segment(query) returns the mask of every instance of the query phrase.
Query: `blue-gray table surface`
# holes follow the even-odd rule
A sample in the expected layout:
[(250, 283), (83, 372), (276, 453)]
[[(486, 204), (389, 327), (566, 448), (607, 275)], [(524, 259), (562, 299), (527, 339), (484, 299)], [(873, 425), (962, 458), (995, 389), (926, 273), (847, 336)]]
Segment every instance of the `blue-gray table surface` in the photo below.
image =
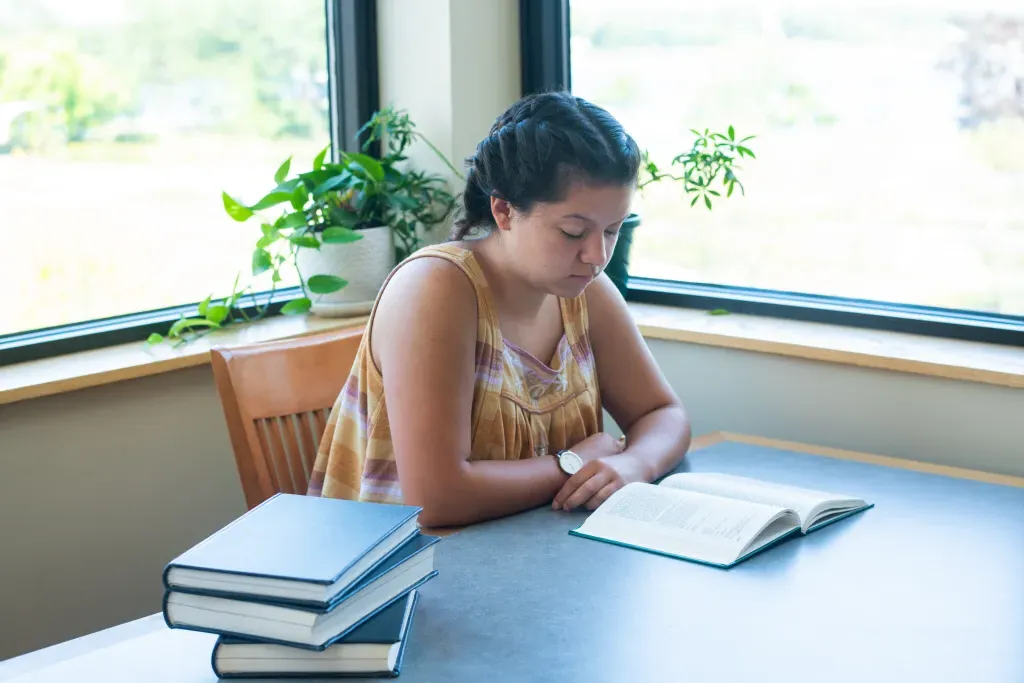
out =
[[(757, 680), (761, 682), (916, 681), (1024, 682), (1024, 489), (726, 441), (692, 453), (687, 460), (692, 470), (729, 472), (865, 497), (876, 507), (810, 534), (795, 537), (727, 571), (568, 535), (587, 515), (541, 509), (471, 527), (443, 539), (437, 550), (438, 577), (423, 587), (399, 681), (415, 682), (506, 681), (665, 681), (694, 683)], [(101, 683), (152, 681), (215, 682), (209, 660), (214, 636), (167, 629), (158, 615), (0, 663), (0, 680)]]

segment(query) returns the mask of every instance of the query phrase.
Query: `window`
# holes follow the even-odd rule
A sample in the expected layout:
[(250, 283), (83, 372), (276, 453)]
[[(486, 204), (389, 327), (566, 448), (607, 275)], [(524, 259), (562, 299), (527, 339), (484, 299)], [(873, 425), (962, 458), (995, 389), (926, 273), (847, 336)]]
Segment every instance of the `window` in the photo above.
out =
[(568, 8), (570, 89), (615, 113), (656, 161), (666, 162), (692, 144), (691, 128), (723, 131), (733, 125), (738, 136), (757, 135), (750, 145), (758, 159), (744, 160), (739, 175), (747, 194), (717, 201), (712, 210), (690, 204), (679, 186), (663, 182), (647, 187), (634, 207), (642, 217), (632, 252), (632, 276), (749, 291), (846, 300), (938, 314), (973, 315), (1024, 332), (1024, 14), (997, 0), (941, 2), (697, 2), (693, 0), (568, 0)]
[(0, 320), (0, 336), (202, 301), (208, 294), (229, 295), (237, 273), (248, 276), (255, 237), (225, 214), (220, 191), (254, 202), (265, 190), (280, 162), (292, 155), (295, 171), (310, 166), (317, 152), (330, 143), (325, 0), (176, 0), (0, 0), (0, 184), (3, 200), (0, 239), (4, 246), (5, 311)]

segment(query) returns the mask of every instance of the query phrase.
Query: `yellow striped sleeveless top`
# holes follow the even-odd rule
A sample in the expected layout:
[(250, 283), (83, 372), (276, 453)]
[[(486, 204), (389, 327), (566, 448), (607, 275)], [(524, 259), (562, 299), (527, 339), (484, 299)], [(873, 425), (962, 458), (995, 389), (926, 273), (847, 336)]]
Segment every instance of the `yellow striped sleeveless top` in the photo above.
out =
[[(471, 460), (512, 460), (534, 457), (567, 448), (604, 428), (594, 358), (588, 334), (588, 319), (584, 294), (572, 299), (560, 299), (564, 333), (552, 358), (545, 363), (502, 338), (494, 303), (484, 275), (472, 252), (450, 244), (422, 248), (406, 260), (429, 257), (442, 258), (458, 266), (473, 284), (477, 300), (478, 317), (475, 384), (471, 410)], [(403, 497), (391, 439), (382, 377), (370, 355), (369, 336), (365, 334), (350, 374), (331, 411), (311, 475), (308, 495), (401, 504)], [(372, 324), (376, 302), (366, 328)]]

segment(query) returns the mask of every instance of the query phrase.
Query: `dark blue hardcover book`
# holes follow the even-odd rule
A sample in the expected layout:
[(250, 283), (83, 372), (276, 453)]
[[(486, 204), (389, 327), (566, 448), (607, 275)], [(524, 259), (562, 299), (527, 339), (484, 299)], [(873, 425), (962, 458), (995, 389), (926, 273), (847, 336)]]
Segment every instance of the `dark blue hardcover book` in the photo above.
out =
[(211, 657), (212, 670), (220, 678), (341, 677), (397, 677), (400, 673), (419, 595), (418, 590), (412, 590), (350, 632), (346, 637), (321, 651), (315, 651), (221, 635), (215, 644)]
[(163, 583), (166, 590), (232, 597), (261, 598), (294, 604), (324, 607), (338, 600), (357, 582), (366, 576), (400, 546), (418, 533), (419, 507), (354, 501), (289, 494), (277, 494), (202, 541), (167, 564), (163, 573)]
[(264, 599), (232, 598), (177, 591), (165, 591), (162, 616), (169, 627), (203, 632), (312, 650), (322, 650), (343, 639), (375, 615), (437, 575), (434, 565), (434, 547), (441, 539), (417, 533), (413, 539), (404, 544), (350, 590), (345, 599), (323, 608), (287, 604)]

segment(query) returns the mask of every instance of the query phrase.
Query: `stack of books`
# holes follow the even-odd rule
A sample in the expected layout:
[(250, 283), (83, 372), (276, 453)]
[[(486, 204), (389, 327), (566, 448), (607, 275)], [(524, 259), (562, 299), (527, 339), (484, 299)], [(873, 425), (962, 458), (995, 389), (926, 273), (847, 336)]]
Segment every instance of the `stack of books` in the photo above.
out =
[(398, 676), (402, 660), (418, 598), (418, 589), (435, 576), (434, 547), (439, 538), (419, 533), (418, 507), (360, 502), (278, 493), (165, 565), (163, 615), (168, 627), (218, 634), (211, 657), (217, 677), (366, 676)]

